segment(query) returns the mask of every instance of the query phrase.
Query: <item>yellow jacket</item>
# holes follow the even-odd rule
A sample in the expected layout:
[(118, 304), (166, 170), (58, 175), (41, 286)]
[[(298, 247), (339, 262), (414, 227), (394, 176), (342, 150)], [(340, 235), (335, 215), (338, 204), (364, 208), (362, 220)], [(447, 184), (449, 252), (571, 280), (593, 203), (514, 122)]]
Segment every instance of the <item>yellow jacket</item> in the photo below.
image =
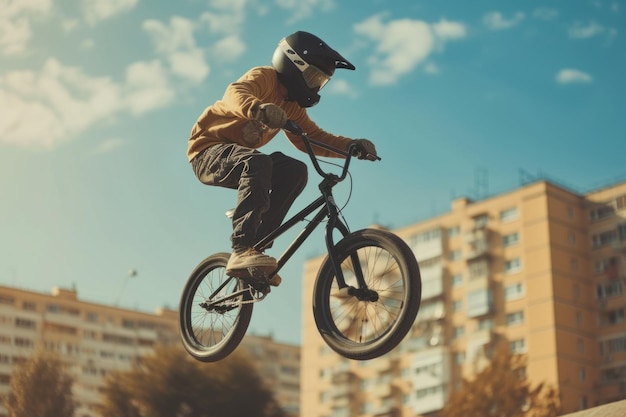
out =
[[(205, 109), (192, 128), (188, 144), (187, 156), (190, 161), (199, 153), (211, 145), (219, 143), (235, 143), (252, 148), (258, 148), (269, 142), (281, 130), (268, 127), (253, 117), (262, 103), (274, 103), (284, 110), (288, 118), (295, 121), (311, 138), (345, 151), (351, 139), (331, 134), (318, 127), (308, 116), (305, 109), (300, 107), (295, 101), (287, 101), (287, 89), (278, 80), (276, 71), (271, 67), (265, 66), (252, 68), (238, 80), (228, 86), (222, 99)], [(296, 148), (305, 151), (304, 145), (299, 136), (284, 132)], [(314, 146), (315, 153), (320, 156), (340, 157), (340, 155)]]

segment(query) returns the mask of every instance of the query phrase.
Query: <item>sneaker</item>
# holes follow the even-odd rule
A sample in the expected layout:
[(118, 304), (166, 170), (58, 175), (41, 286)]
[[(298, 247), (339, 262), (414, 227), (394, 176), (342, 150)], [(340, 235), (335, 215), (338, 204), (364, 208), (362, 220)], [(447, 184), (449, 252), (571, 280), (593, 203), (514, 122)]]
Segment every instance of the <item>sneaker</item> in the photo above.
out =
[(231, 276), (241, 278), (249, 275), (248, 268), (255, 267), (266, 273), (272, 272), (278, 268), (276, 259), (260, 252), (252, 248), (246, 248), (244, 249), (238, 249), (233, 251), (226, 266), (226, 273)]
[(271, 286), (278, 287), (282, 281), (282, 278), (277, 274), (276, 274), (270, 278), (269, 283)]

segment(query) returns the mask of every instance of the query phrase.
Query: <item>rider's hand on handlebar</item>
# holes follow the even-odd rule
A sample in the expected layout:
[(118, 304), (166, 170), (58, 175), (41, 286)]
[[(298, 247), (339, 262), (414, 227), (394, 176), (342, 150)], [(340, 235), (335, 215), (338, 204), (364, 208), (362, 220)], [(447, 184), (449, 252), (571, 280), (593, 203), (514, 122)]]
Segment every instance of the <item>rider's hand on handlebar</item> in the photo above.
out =
[(266, 125), (271, 128), (281, 128), (284, 126), (288, 119), (286, 114), (282, 108), (272, 103), (264, 103), (259, 106), (255, 116), (255, 119), (260, 121)]
[(362, 159), (375, 160), (377, 155), (375, 146), (372, 142), (367, 139), (355, 139), (351, 141), (351, 144), (355, 144), (355, 155), (358, 159)]

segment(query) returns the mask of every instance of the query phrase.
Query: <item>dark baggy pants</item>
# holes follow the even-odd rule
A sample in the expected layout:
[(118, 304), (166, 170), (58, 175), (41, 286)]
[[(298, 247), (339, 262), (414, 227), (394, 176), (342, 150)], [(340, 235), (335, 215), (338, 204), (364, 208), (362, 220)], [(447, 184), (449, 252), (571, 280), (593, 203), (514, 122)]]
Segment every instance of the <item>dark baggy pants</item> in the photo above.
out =
[(235, 144), (215, 144), (203, 151), (192, 160), (192, 167), (196, 176), (204, 184), (224, 187), (238, 190), (237, 203), (233, 217), (233, 233), (231, 237), (232, 248), (243, 248), (252, 247), (258, 241), (280, 225), (294, 201), (304, 188), (307, 182), (307, 166), (302, 162), (278, 152), (267, 155), (255, 150)]

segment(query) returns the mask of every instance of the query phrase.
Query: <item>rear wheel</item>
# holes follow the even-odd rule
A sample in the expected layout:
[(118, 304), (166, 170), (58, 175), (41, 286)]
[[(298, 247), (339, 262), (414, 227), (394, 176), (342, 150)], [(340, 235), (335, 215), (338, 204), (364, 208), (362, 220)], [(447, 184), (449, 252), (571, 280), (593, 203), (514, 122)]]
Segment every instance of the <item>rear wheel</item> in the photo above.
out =
[[(418, 264), (412, 251), (404, 241), (397, 236), (387, 231), (375, 229), (365, 229), (347, 235), (336, 246), (336, 252), (346, 284), (353, 289), (340, 289), (337, 284), (334, 269), (329, 258), (325, 260), (319, 272), (315, 283), (313, 299), (313, 311), (316, 324), (325, 342), (335, 351), (346, 358), (358, 360), (372, 359), (384, 355), (397, 346), (409, 331), (419, 310), (421, 299), (421, 279)], [(359, 288), (356, 277), (361, 269), (367, 288)]]
[(226, 253), (218, 253), (207, 258), (199, 264), (190, 276), (183, 290), (179, 308), (180, 312), (179, 317), (180, 331), (183, 344), (185, 348), (195, 359), (205, 362), (213, 362), (222, 359), (230, 354), (239, 344), (243, 338), (250, 322), (253, 307), (250, 293), (246, 292), (220, 302), (215, 302), (248, 286), (237, 278), (228, 276), (225, 270), (230, 254)]

